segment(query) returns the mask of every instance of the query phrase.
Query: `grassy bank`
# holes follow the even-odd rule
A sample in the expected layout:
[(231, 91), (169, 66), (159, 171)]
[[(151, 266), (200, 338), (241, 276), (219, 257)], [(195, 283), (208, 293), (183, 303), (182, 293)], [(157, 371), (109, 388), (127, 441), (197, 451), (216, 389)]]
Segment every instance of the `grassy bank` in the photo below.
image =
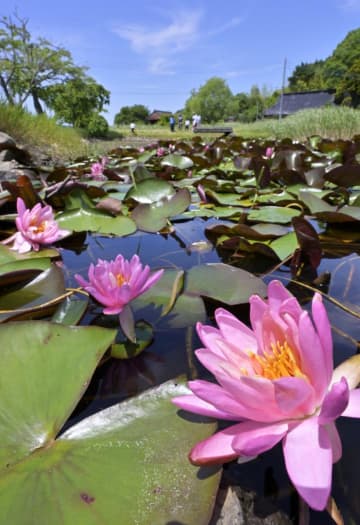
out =
[[(228, 123), (220, 122), (214, 126), (231, 126), (235, 134), (247, 138), (281, 138), (288, 137), (294, 140), (304, 140), (313, 135), (319, 135), (325, 138), (336, 139), (351, 139), (355, 135), (360, 133), (360, 110), (343, 107), (328, 107), (326, 108), (305, 110), (280, 120), (276, 119), (264, 119), (249, 124), (237, 122)], [(176, 130), (172, 133), (167, 126), (149, 125), (138, 125), (136, 131), (137, 137), (147, 138), (151, 138), (155, 140), (162, 139), (175, 140), (191, 136), (193, 135), (192, 131)], [(131, 133), (128, 126), (114, 128), (121, 133), (124, 137), (131, 138)], [(208, 137), (214, 138), (214, 135), (208, 135)]]
[[(140, 146), (151, 141), (184, 139), (193, 137), (193, 131), (179, 130), (171, 132), (168, 126), (138, 125), (136, 131), (136, 136), (132, 135), (128, 126), (111, 128), (108, 138), (104, 140), (89, 141), (85, 139), (80, 131), (70, 127), (59, 126), (55, 120), (44, 115), (34, 115), (17, 107), (13, 107), (0, 103), (0, 131), (4, 131), (14, 138), (19, 144), (33, 151), (46, 154), (55, 160), (71, 160), (81, 156), (99, 156), (120, 145), (129, 145)], [(355, 135), (360, 134), (360, 110), (340, 107), (330, 107), (328, 108), (305, 110), (280, 120), (261, 120), (248, 124), (235, 122), (225, 125), (232, 126), (236, 135), (246, 138), (281, 138), (288, 137), (294, 140), (303, 140), (313, 135), (319, 135), (325, 138), (336, 139), (351, 139)], [(204, 140), (213, 140), (217, 135), (207, 135)], [(219, 127), (225, 123), (218, 123)]]
[(55, 159), (73, 159), (80, 156), (92, 154), (96, 148), (86, 140), (83, 137), (80, 131), (70, 127), (64, 127), (57, 124), (54, 119), (50, 118), (45, 115), (34, 115), (16, 106), (9, 106), (0, 102), (0, 131), (4, 132), (11, 136), (18, 144), (40, 154), (45, 154)]

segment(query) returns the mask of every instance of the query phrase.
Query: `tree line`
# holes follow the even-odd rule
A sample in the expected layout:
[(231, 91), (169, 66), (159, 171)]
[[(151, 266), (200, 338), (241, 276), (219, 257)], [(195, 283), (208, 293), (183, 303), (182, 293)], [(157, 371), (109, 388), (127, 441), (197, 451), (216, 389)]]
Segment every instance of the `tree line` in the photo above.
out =
[[(87, 73), (87, 68), (75, 64), (70, 52), (62, 46), (57, 46), (43, 37), (33, 38), (28, 28), (28, 20), (17, 15), (0, 18), (0, 85), (1, 99), (11, 105), (23, 106), (31, 99), (35, 110), (39, 114), (50, 109), (58, 121), (83, 129), (91, 136), (105, 135), (108, 130), (108, 123), (101, 113), (110, 102), (110, 92)], [(334, 91), (337, 103), (355, 107), (360, 107), (360, 28), (350, 32), (327, 59), (297, 65), (288, 80), (286, 91), (310, 91), (316, 89), (330, 89)], [(275, 104), (280, 92), (271, 92), (265, 87), (253, 86), (249, 93), (241, 92), (234, 95), (225, 80), (219, 77), (212, 77), (200, 88), (192, 90), (183, 107), (178, 112), (189, 118), (194, 114), (201, 114), (203, 122), (210, 123), (225, 120), (237, 120), (245, 122), (251, 122), (261, 117), (265, 109)], [(129, 124), (133, 121), (138, 122), (146, 122), (150, 112), (148, 108), (140, 103), (132, 106), (123, 106), (115, 116), (114, 125)]]

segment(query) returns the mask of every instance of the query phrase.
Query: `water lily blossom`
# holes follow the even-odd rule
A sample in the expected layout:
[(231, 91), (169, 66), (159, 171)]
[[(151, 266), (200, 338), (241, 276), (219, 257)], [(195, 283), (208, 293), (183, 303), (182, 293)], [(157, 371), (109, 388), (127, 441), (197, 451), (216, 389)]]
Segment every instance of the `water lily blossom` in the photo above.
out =
[(107, 180), (107, 178), (103, 173), (106, 166), (108, 162), (108, 158), (107, 157), (103, 157), (100, 162), (97, 162), (91, 165), (91, 173), (87, 176), (98, 181)]
[(322, 511), (326, 506), (330, 496), (332, 475), (332, 464), (339, 460), (342, 454), (341, 442), (335, 423), (339, 416), (360, 417), (360, 389), (356, 389), (359, 377), (354, 372), (354, 368), (343, 363), (334, 372), (331, 327), (320, 294), (315, 293), (312, 302), (311, 315), (302, 309), (298, 302), (278, 280), (269, 283), (267, 301), (254, 294), (250, 299), (250, 328), (224, 309), (218, 308), (215, 315), (218, 328), (198, 323), (197, 330), (204, 347), (197, 350), (196, 355), (201, 362), (216, 378), (218, 384), (202, 380), (189, 381), (190, 394), (178, 397), (173, 400), (177, 407), (200, 414), (230, 421), (237, 422), (194, 446), (190, 453), (190, 461), (197, 465), (221, 463), (241, 457), (252, 457), (265, 452), (281, 441), (288, 474), (300, 495), (311, 508)]
[(2, 243), (7, 244), (13, 242), (11, 249), (20, 253), (26, 253), (32, 250), (39, 251), (40, 247), (44, 245), (49, 245), (63, 238), (69, 234), (69, 231), (60, 229), (54, 217), (53, 211), (50, 205), (42, 206), (39, 202), (31, 209), (27, 208), (22, 198), (17, 198), (17, 209), (18, 215), (15, 221), (16, 222), (17, 232)]
[(118, 255), (114, 260), (108, 261), (99, 259), (96, 265), (91, 264), (88, 271), (88, 282), (80, 275), (75, 275), (76, 279), (81, 286), (101, 304), (105, 307), (102, 312), (105, 314), (120, 314), (128, 303), (149, 289), (159, 280), (163, 273), (162, 269), (151, 274), (149, 265), (142, 266), (139, 258), (136, 254), (129, 260), (125, 259), (122, 255)]

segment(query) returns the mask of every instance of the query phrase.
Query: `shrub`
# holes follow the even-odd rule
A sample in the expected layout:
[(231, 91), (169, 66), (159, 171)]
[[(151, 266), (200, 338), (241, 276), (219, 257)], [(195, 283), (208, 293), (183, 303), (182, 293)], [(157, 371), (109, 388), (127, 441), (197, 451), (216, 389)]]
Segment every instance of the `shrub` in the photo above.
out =
[(109, 127), (107, 122), (105, 118), (98, 114), (94, 113), (89, 120), (86, 129), (89, 137), (106, 137), (108, 133)]

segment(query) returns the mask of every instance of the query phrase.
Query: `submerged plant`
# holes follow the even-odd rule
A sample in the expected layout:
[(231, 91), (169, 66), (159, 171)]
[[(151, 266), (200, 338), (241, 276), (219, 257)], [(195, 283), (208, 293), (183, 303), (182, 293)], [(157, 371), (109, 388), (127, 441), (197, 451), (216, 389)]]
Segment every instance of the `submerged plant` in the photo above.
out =
[(190, 381), (189, 386), (193, 394), (177, 397), (172, 401), (179, 407), (196, 413), (239, 422), (197, 444), (190, 452), (190, 461), (195, 465), (214, 464), (232, 460), (241, 456), (252, 457), (270, 449), (281, 441), (288, 473), (298, 492), (309, 506), (317, 510), (323, 510), (326, 506), (331, 492), (332, 464), (340, 459), (342, 452), (341, 441), (334, 422), (339, 416), (360, 417), (360, 389), (354, 389), (356, 381), (351, 366), (341, 366), (333, 372), (333, 354), (331, 328), (320, 294), (315, 294), (312, 303), (312, 317), (301, 308), (296, 298), (289, 293), (279, 281), (272, 281), (268, 287), (268, 301), (254, 294), (250, 299), (251, 329), (221, 307), (216, 312), (217, 328), (198, 323), (197, 330), (204, 347), (197, 350), (196, 354), (201, 363), (214, 374), (218, 384), (202, 380)]
[(25, 253), (33, 250), (38, 252), (42, 245), (49, 245), (67, 236), (71, 232), (60, 229), (54, 217), (53, 210), (50, 205), (42, 206), (39, 202), (31, 209), (27, 208), (22, 198), (17, 198), (17, 209), (18, 215), (16, 219), (17, 232), (2, 243), (7, 244), (13, 242), (11, 249), (20, 253)]

